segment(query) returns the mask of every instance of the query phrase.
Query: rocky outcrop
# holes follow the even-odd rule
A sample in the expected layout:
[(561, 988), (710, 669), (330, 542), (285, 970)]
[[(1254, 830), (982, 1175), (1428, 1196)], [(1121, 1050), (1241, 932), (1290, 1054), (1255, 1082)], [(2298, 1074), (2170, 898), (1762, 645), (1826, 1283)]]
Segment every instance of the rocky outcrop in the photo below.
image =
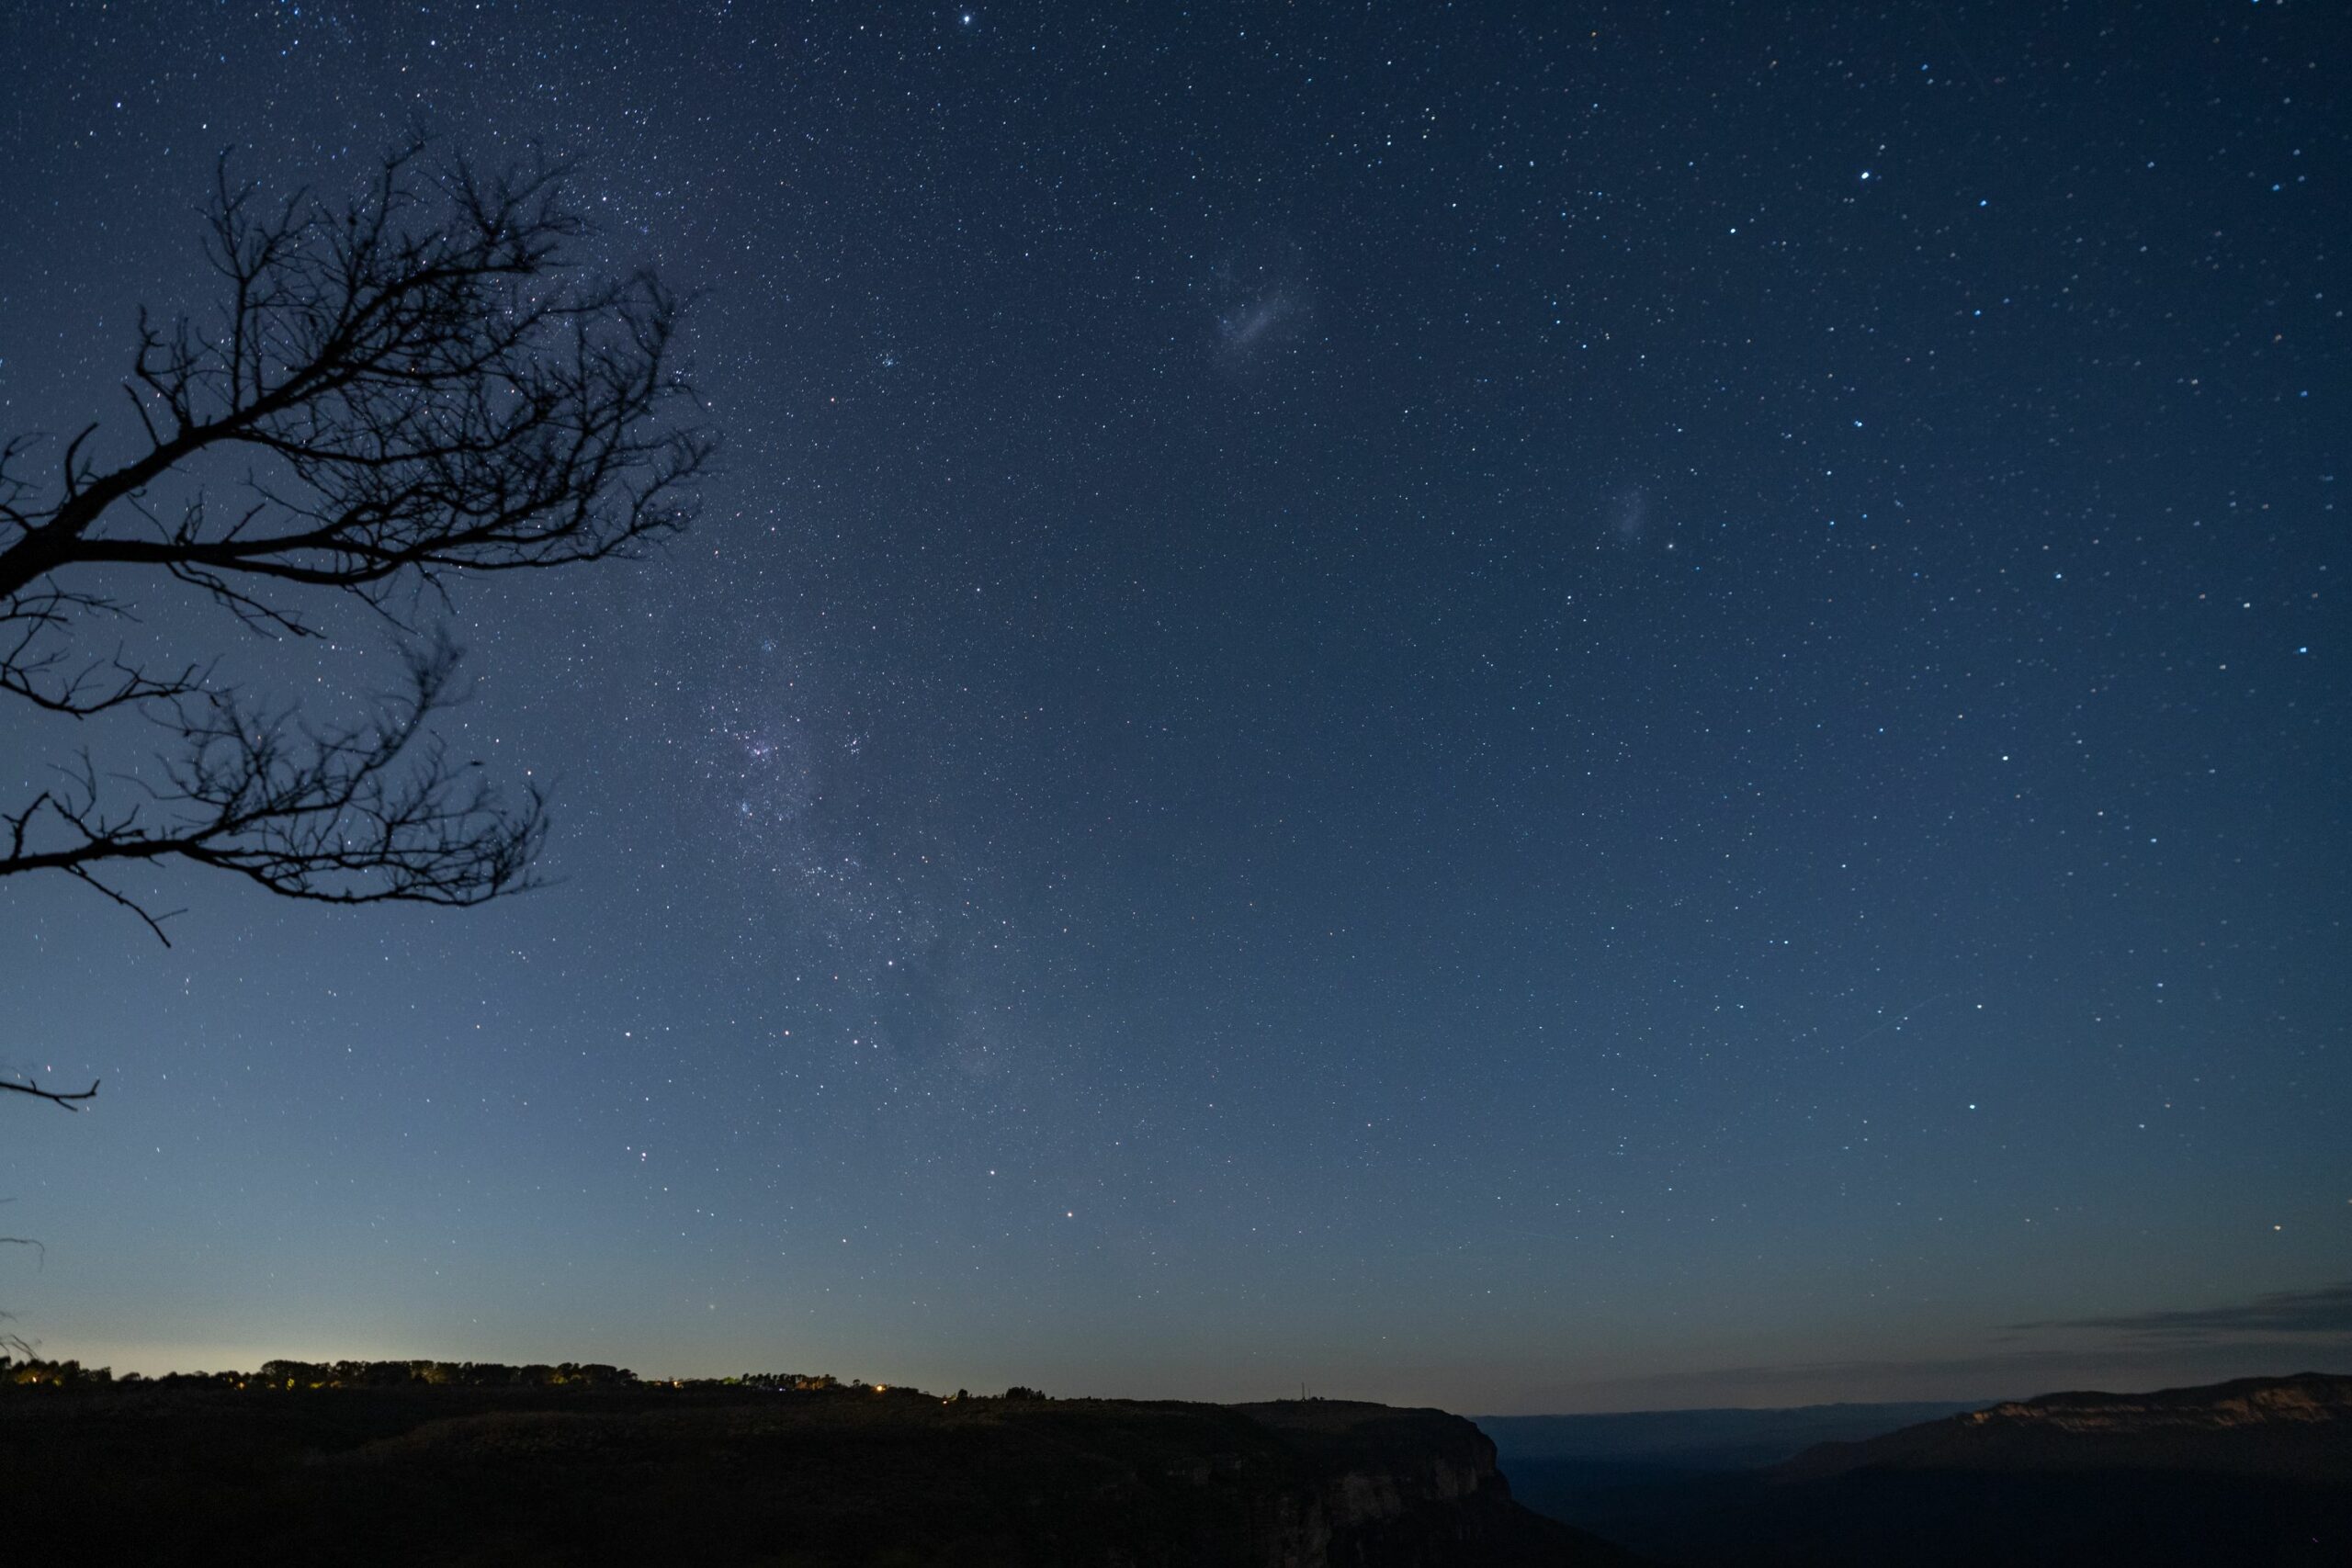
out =
[(2148, 1568), (2203, 1568), (2221, 1563), (2324, 1568), (2352, 1562), (2352, 1378), (2306, 1374), (2139, 1394), (2070, 1393), (2005, 1404), (1855, 1442), (1825, 1444), (1771, 1469), (1657, 1485), (1605, 1521), (1613, 1539), (1690, 1568), (1750, 1568), (1758, 1563), (1804, 1563), (1810, 1568), (2079, 1568), (2091, 1563)]
[(2064, 1431), (2098, 1434), (2241, 1430), (2277, 1424), (2308, 1427), (2352, 1422), (2352, 1377), (2305, 1373), (2279, 1379), (2248, 1379), (2220, 1384), (2138, 1394), (2069, 1393), (2004, 1404), (1962, 1416), (1962, 1424), (1972, 1427), (2046, 1426)]
[(2003, 1404), (1857, 1443), (1820, 1445), (1781, 1469), (1788, 1480), (1818, 1479), (1865, 1468), (1970, 1471), (2137, 1470), (2210, 1472), (2341, 1483), (2352, 1477), (2352, 1376), (2305, 1373), (2137, 1394), (2075, 1391)]
[(1311, 1480), (1284, 1496), (1280, 1523), (1254, 1550), (1251, 1561), (1289, 1568), (1435, 1568), (1443, 1564), (1612, 1564), (1633, 1561), (1600, 1541), (1530, 1513), (1512, 1501), (1491, 1441), (1470, 1422), (1444, 1413), (1341, 1402), (1309, 1401), (1236, 1408), (1277, 1434), (1306, 1467)]

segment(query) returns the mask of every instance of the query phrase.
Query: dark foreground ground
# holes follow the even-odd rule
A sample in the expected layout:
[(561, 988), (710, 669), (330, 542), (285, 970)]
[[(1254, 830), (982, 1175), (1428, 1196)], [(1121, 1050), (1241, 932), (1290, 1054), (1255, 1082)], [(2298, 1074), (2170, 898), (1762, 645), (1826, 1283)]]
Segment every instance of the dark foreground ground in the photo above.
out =
[(1493, 1445), (1468, 1422), (1437, 1412), (1319, 1401), (1249, 1406), (983, 1399), (949, 1403), (914, 1393), (399, 1387), (274, 1391), (119, 1386), (107, 1389), (0, 1388), (0, 1472), (8, 1477), (7, 1549), (17, 1561), (190, 1562), (887, 1564), (1281, 1568), (1599, 1568), (1634, 1561), (1576, 1530), (1518, 1507), (1495, 1469)]

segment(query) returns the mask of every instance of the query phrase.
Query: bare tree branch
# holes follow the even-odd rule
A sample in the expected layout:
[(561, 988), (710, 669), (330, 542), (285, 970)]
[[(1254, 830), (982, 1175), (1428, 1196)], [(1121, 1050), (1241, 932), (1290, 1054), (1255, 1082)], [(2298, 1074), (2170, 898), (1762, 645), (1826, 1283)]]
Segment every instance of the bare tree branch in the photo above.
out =
[(334, 728), (309, 725), (290, 707), (266, 710), (232, 688), (198, 693), (172, 705), (167, 726), (182, 741), (177, 752), (156, 759), (163, 782), (141, 785), (142, 802), (109, 808), (96, 770), (85, 756), (22, 811), (0, 818), (7, 837), (0, 874), (47, 870), (66, 872), (139, 914), (161, 938), (161, 919), (101, 876), (112, 865), (172, 858), (238, 874), (280, 896), (340, 905), (403, 900), (469, 906), (527, 886), (528, 864), (546, 833), (545, 800), (534, 787), (510, 802), (476, 762), (454, 763), (425, 721), (458, 700), (452, 689), (459, 651), (445, 638), (408, 651), (405, 688), (386, 697), (375, 719)]
[[(0, 515), (15, 535), (0, 550), (0, 600), (65, 566), (101, 562), (187, 568), (374, 595), (400, 573), (534, 569), (623, 555), (684, 526), (692, 512), (684, 490), (713, 454), (708, 434), (660, 417), (692, 396), (671, 365), (679, 302), (650, 274), (591, 283), (571, 282), (562, 250), (585, 226), (563, 200), (560, 170), (537, 167), (485, 179), (462, 163), (428, 180), (411, 148), (389, 156), (372, 189), (339, 210), (300, 196), (266, 209), (222, 171), (209, 220), (208, 258), (229, 297), (209, 328), (143, 318), (129, 391), (141, 414), (147, 450), (106, 469), (84, 454), (95, 426), (68, 443), (52, 498), (33, 505), (20, 485)], [(262, 503), (232, 528), (208, 527), (203, 508), (153, 536), (109, 528), (110, 513), (154, 481), (206, 457), (236, 453), (274, 460), (284, 489), (250, 477), (238, 482)]]
[[(225, 871), (286, 897), (345, 904), (401, 900), (469, 906), (524, 887), (546, 829), (545, 802), (535, 788), (510, 797), (429, 732), (432, 717), (458, 700), (456, 648), (418, 613), (447, 602), (451, 573), (547, 569), (632, 555), (684, 526), (715, 446), (674, 365), (679, 301), (650, 275), (583, 279), (567, 259), (586, 224), (566, 199), (562, 169), (541, 164), (485, 175), (459, 161), (433, 172), (414, 144), (387, 155), (367, 190), (337, 208), (303, 192), (269, 203), (220, 164), (205, 219), (204, 254), (222, 296), (210, 315), (162, 320), (142, 310), (126, 391), (138, 419), (129, 456), (106, 458), (97, 424), (73, 435), (46, 484), (30, 476), (34, 437), (0, 441), (0, 694), (62, 718), (138, 712), (170, 737), (143, 776), (101, 776), (84, 753), (21, 809), (0, 812), (0, 877), (46, 871), (69, 874), (136, 913), (161, 940), (164, 922), (115, 874), (164, 859)], [(323, 728), (219, 682), (209, 664), (146, 668), (122, 647), (95, 658), (74, 650), (92, 620), (130, 616), (130, 606), (90, 584), (144, 571), (214, 603), (248, 629), (273, 637), (313, 636), (305, 591), (351, 596), (411, 635), (403, 686), (356, 724)], [(159, 515), (149, 494), (169, 480), (177, 515)]]
[[(82, 1108), (77, 1102), (94, 1099), (100, 1085), (95, 1079), (89, 1089), (78, 1092), (65, 1092), (43, 1089), (34, 1081), (19, 1083), (0, 1078), (0, 1090), (18, 1093), (51, 1101), (70, 1111), (77, 1111)], [(0, 1244), (30, 1246), (41, 1250), (45, 1259), (45, 1250), (38, 1241), (16, 1237), (0, 1237)]]

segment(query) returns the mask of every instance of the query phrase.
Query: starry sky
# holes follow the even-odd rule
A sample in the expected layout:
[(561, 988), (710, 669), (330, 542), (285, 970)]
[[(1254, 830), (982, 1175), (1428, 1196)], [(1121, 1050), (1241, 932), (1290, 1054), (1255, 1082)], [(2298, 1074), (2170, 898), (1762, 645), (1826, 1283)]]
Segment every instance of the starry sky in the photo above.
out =
[[(449, 737), (556, 801), (545, 889), (469, 911), (300, 907), (193, 873), (154, 873), (173, 945), (62, 877), (0, 886), (0, 1067), (105, 1087), (88, 1114), (0, 1104), (0, 1228), (47, 1244), (0, 1255), (0, 1303), (45, 1353), (153, 1372), (297, 1355), (616, 1360), (661, 1376), (773, 1369), (1060, 1393), (1241, 1399), (1295, 1390), (1497, 1412), (2018, 1394), (2352, 1364), (2352, 876), (2345, 585), (2346, 18), (2334, 5), (791, 6), (119, 2), (9, 7), (0, 31), (0, 425), (120, 442), (134, 309), (205, 305), (196, 209), (224, 147), (270, 189), (349, 190), (412, 128), (483, 163), (549, 150), (600, 224), (583, 257), (692, 290), (691, 367), (726, 449), (695, 530), (649, 561), (460, 583), (453, 620), (479, 687)], [(269, 643), (151, 581), (136, 634), (333, 716), (365, 694), (384, 638), (358, 615), (317, 643)], [(13, 807), (74, 745), (147, 742), (14, 709), (0, 716), (0, 784)]]

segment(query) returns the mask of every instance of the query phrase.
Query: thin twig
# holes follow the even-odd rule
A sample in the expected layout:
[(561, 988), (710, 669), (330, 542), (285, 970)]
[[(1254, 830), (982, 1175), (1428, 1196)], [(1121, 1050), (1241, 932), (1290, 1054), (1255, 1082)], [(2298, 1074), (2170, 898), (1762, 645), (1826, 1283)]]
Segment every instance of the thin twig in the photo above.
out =
[[(98, 1093), (99, 1081), (95, 1079), (89, 1089), (77, 1092), (66, 1092), (41, 1089), (35, 1080), (20, 1083), (0, 1078), (0, 1090), (20, 1093), (47, 1100), (71, 1111), (78, 1111), (82, 1107), (77, 1102), (89, 1100)], [(16, 1241), (19, 1238), (0, 1238), (0, 1241)], [(39, 1247), (39, 1243), (22, 1243)]]

